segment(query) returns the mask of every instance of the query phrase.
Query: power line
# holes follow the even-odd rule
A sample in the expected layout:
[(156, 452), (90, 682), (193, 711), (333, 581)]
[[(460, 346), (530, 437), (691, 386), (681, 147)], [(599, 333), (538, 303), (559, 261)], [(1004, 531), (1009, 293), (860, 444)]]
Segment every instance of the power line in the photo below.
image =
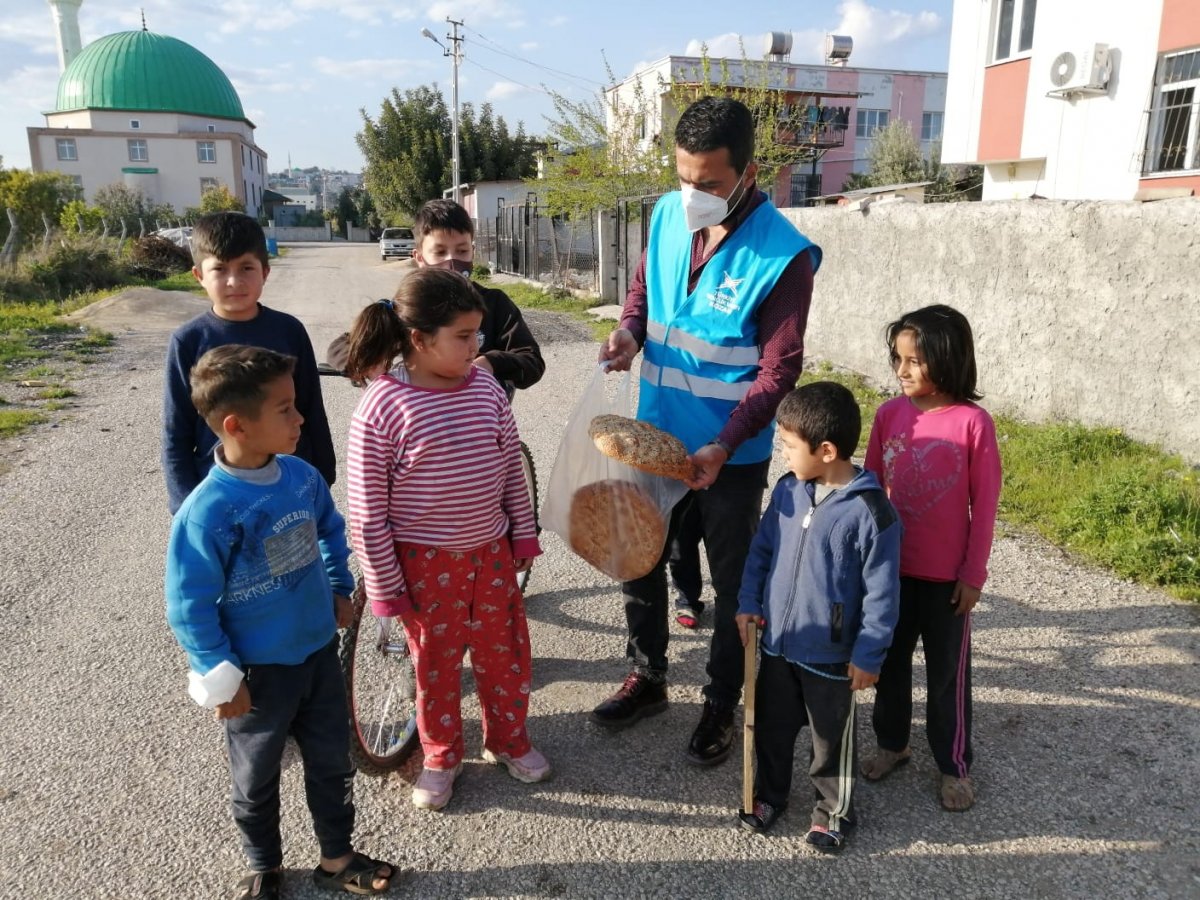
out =
[(520, 81), (510, 76), (485, 66), (468, 57), (464, 57), (463, 62), (473, 65), (489, 73), (504, 79), (509, 82), (519, 85), (531, 91), (544, 94), (553, 97), (554, 95), (549, 91), (542, 87), (536, 87)]
[(583, 83), (587, 83), (590, 91), (591, 86), (608, 87), (606, 83), (598, 80), (577, 75), (538, 63), (513, 53), (481, 33), (465, 25), (464, 30), (471, 32), (491, 47), (476, 42), (475, 46), (542, 70)]

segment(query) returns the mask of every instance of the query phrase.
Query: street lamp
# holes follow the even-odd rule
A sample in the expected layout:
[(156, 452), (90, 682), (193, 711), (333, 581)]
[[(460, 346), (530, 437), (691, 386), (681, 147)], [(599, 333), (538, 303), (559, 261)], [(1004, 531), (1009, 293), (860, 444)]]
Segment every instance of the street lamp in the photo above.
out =
[(421, 35), (431, 40), (443, 49), (444, 55), (453, 58), (452, 98), (452, 196), (455, 203), (461, 203), (460, 188), (459, 106), (458, 73), (461, 60), (461, 43), (463, 39), (458, 33), (458, 29), (464, 23), (447, 17), (446, 21), (452, 26), (453, 32), (445, 37), (452, 43), (452, 48), (446, 46), (427, 28), (422, 28)]

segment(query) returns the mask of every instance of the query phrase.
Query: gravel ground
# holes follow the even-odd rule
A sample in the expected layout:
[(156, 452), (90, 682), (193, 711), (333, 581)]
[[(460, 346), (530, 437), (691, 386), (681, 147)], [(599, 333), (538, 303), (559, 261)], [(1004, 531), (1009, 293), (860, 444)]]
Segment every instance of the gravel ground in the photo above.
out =
[[(421, 755), (387, 778), (358, 777), (359, 845), (405, 868), (400, 895), (427, 897), (700, 897), (821, 895), (852, 897), (1189, 897), (1200, 897), (1200, 685), (1200, 610), (1074, 562), (1041, 541), (1012, 534), (999, 538), (975, 624), (976, 808), (955, 816), (937, 808), (935, 772), (917, 722), (914, 763), (882, 784), (860, 787), (861, 827), (841, 858), (822, 858), (804, 846), (806, 737), (801, 736), (792, 808), (768, 838), (735, 828), (741, 769), (738, 759), (704, 772), (683, 764), (682, 748), (698, 715), (709, 631), (672, 633), (671, 708), (628, 732), (610, 736), (589, 725), (585, 714), (623, 678), (623, 617), (616, 589), (547, 533), (528, 596), (535, 676), (530, 732), (557, 770), (548, 784), (525, 786), (478, 761), (468, 764), (446, 814), (417, 811), (408, 798)], [(0, 632), (5, 650), (0, 660), (0, 897), (227, 897), (243, 863), (226, 807), (227, 784), (219, 729), (185, 694), (185, 663), (165, 624), (161, 588), (168, 519), (157, 456), (164, 333), (126, 330), (112, 353), (89, 367), (68, 420), (0, 445)], [(517, 418), (547, 481), (564, 418), (589, 375), (596, 352), (572, 323), (530, 316), (546, 340), (548, 375), (517, 399)], [(336, 257), (303, 248), (282, 261), (271, 278), (287, 288), (266, 301), (302, 315), (320, 348), (361, 300), (333, 301), (319, 268), (356, 297), (382, 295), (356, 278), (395, 278), (361, 253)], [(288, 898), (321, 897), (307, 878), (317, 856), (303, 801), (301, 767), (293, 759), (283, 778)], [(326, 402), (339, 448), (358, 393), (346, 382), (326, 381)], [(479, 748), (478, 707), (466, 702), (468, 748)], [(870, 747), (868, 696), (860, 708), (859, 743)]]

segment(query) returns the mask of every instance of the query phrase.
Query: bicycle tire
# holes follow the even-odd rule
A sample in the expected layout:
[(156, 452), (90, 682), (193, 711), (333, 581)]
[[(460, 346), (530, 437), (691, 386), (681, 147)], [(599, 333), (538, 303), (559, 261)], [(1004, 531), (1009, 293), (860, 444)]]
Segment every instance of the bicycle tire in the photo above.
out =
[(359, 770), (369, 774), (383, 774), (397, 768), (411, 755), (419, 740), (416, 722), (415, 689), (415, 673), (399, 621), (394, 621), (392, 639), (386, 651), (379, 647), (377, 620), (370, 614), (363, 589), (359, 585), (352, 596), (355, 612), (352, 624), (342, 632), (339, 645), (339, 657), (345, 681), (350, 717), (351, 755)]
[[(538, 519), (539, 500), (535, 465), (529, 448), (523, 441), (519, 445), (520, 449), (523, 472), (533, 511), (536, 530), (540, 535), (541, 529)], [(517, 573), (517, 586), (524, 594), (532, 573), (532, 568), (523, 572)]]

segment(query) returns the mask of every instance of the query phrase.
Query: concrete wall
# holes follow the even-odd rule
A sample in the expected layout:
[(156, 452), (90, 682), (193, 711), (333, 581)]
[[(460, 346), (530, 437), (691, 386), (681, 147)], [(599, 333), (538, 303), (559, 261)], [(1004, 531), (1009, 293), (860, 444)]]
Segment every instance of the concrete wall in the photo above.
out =
[(278, 242), (295, 242), (332, 241), (332, 227), (330, 223), (317, 227), (289, 226), (277, 226), (271, 222), (266, 230), (267, 236), (275, 238)]
[(1036, 421), (1063, 420), (1120, 428), (1136, 438), (1158, 443), (1200, 463), (1200, 303), (1195, 276), (1200, 270), (1200, 200), (1186, 199), (1156, 203), (1053, 201), (940, 204), (889, 204), (858, 213), (837, 208), (789, 209), (782, 212), (824, 250), (824, 263), (817, 277), (806, 340), (808, 354), (860, 372), (883, 384), (894, 387), (883, 339), (884, 326), (905, 311), (938, 302), (954, 305), (971, 320), (975, 333), (980, 386), (986, 407)]

